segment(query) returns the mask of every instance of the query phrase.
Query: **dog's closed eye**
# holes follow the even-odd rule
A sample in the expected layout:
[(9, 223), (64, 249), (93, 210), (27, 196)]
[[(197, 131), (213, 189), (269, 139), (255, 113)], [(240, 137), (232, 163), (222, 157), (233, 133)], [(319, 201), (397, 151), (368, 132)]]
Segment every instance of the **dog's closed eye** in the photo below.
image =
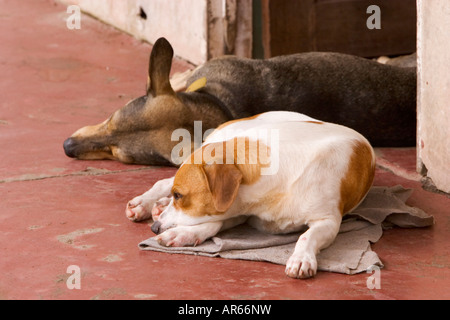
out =
[(178, 200), (182, 198), (184, 196), (180, 194), (181, 193), (175, 192), (173, 194), (174, 200)]

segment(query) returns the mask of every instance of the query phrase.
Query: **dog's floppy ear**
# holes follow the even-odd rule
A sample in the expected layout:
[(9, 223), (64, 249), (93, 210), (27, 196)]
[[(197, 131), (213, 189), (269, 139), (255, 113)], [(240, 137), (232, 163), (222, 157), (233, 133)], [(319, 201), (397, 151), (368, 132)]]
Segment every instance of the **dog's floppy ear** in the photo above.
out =
[(150, 57), (148, 78), (147, 85), (147, 95), (151, 95), (156, 96), (166, 94), (175, 94), (171, 86), (169, 77), (174, 53), (173, 49), (169, 42), (164, 38), (159, 38), (155, 43), (152, 50)]
[(215, 208), (218, 212), (223, 212), (227, 211), (234, 201), (237, 195), (242, 178), (242, 174), (234, 164), (213, 164), (211, 165), (205, 165), (204, 169), (209, 185), (210, 190), (212, 194)]

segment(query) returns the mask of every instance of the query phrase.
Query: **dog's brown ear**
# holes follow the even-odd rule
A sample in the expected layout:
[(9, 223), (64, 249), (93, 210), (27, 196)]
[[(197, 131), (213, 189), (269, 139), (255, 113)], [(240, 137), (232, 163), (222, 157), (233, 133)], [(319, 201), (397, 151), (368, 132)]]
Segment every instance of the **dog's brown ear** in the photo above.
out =
[(209, 185), (213, 198), (214, 206), (218, 212), (224, 212), (228, 210), (234, 201), (237, 195), (242, 178), (242, 174), (234, 164), (214, 164), (212, 165), (205, 165), (204, 170), (208, 180)]
[(155, 43), (152, 50), (150, 57), (148, 78), (147, 85), (147, 95), (152, 94), (150, 95), (156, 96), (166, 94), (175, 94), (171, 86), (169, 77), (174, 53), (173, 49), (169, 42), (164, 38), (159, 38)]

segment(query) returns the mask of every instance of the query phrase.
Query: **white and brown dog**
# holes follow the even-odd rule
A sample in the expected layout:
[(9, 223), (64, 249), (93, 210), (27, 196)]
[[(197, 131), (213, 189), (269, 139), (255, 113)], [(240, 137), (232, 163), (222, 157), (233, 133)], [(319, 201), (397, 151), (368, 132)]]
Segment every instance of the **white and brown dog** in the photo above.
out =
[(220, 231), (244, 222), (269, 233), (287, 233), (299, 231), (306, 225), (309, 229), (301, 235), (286, 266), (286, 275), (295, 278), (307, 278), (315, 275), (317, 270), (316, 254), (333, 242), (338, 232), (343, 215), (357, 206), (364, 198), (373, 182), (375, 167), (375, 157), (372, 147), (364, 137), (352, 129), (339, 125), (319, 121), (298, 113), (288, 112), (268, 112), (249, 118), (227, 122), (214, 131), (199, 148), (182, 165), (173, 178), (158, 181), (149, 191), (127, 203), (126, 216), (136, 222), (153, 216), (155, 221), (152, 228), (159, 243), (168, 246), (194, 246), (215, 235)]

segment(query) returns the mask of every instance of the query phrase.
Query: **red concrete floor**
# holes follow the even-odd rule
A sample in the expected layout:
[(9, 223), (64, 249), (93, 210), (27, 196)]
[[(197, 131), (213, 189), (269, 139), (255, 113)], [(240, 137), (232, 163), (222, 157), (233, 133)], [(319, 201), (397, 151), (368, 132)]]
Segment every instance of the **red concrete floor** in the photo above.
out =
[[(148, 223), (132, 223), (125, 218), (124, 208), (129, 199), (144, 192), (157, 180), (174, 174), (175, 169), (126, 165), (111, 161), (79, 161), (67, 158), (62, 150), (62, 142), (79, 127), (100, 122), (132, 98), (143, 94), (150, 46), (84, 15), (81, 30), (68, 30), (64, 19), (68, 16), (65, 6), (51, 0), (0, 0), (0, 72), (2, 78), (0, 88), (0, 299), (424, 299), (450, 299), (450, 270), (448, 237), (450, 226), (450, 198), (424, 191), (414, 175), (415, 149), (394, 149), (378, 150), (383, 167), (377, 170), (375, 184), (386, 186), (401, 185), (415, 189), (408, 203), (421, 208), (436, 218), (435, 226), (423, 229), (394, 229), (386, 231), (380, 241), (372, 246), (386, 265), (381, 271), (381, 289), (368, 289), (366, 284), (369, 274), (346, 275), (321, 272), (313, 279), (301, 281), (286, 277), (282, 266), (261, 262), (240, 261), (139, 251), (137, 244), (152, 235)], [(81, 289), (68, 290), (66, 282), (70, 275), (66, 269), (71, 265), (79, 266), (81, 273)], [(185, 70), (189, 65), (177, 60), (173, 70)], [(388, 171), (401, 172), (399, 176)]]

